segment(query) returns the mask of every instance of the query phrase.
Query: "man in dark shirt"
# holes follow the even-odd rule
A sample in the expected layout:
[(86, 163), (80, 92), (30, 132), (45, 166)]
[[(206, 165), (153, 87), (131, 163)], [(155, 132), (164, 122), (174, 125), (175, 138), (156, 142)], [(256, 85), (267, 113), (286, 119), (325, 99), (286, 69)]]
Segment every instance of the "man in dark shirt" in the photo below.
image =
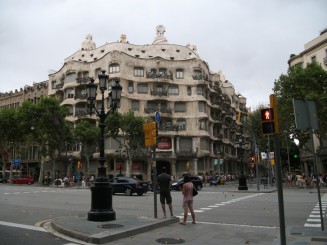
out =
[(171, 176), (166, 173), (166, 169), (164, 166), (162, 169), (162, 174), (159, 175), (157, 179), (160, 190), (160, 200), (165, 219), (166, 217), (166, 211), (165, 204), (166, 202), (168, 206), (170, 211), (171, 217), (173, 217), (172, 203), (172, 199), (170, 191), (171, 181)]

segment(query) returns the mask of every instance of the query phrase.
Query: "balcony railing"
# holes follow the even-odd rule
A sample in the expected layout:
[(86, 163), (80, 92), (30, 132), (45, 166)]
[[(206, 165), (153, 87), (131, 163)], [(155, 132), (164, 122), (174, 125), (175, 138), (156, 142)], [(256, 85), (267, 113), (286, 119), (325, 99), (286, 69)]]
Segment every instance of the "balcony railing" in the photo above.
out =
[(156, 96), (167, 96), (168, 94), (167, 90), (165, 91), (151, 91), (151, 95)]
[(158, 72), (151, 71), (147, 73), (147, 78), (151, 78), (154, 79), (156, 78), (169, 79), (173, 80), (173, 76), (171, 72), (162, 72), (158, 73)]

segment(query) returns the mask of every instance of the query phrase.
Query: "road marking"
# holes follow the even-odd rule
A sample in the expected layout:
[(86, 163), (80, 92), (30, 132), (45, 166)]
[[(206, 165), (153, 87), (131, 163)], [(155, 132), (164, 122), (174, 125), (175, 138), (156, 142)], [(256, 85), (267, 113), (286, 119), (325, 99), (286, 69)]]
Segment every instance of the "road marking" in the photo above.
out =
[[(317, 203), (312, 210), (309, 216), (309, 217), (304, 225), (304, 227), (319, 228), (321, 227), (321, 223), (320, 208), (319, 203)], [(325, 216), (327, 205), (327, 194), (325, 194), (321, 200), (322, 215)]]
[(215, 225), (232, 226), (244, 227), (261, 228), (273, 229), (277, 229), (280, 227), (274, 226), (261, 226), (253, 225), (237, 224), (222, 223), (206, 222), (201, 222), (197, 221), (196, 223), (206, 224), (211, 225)]
[(2, 221), (0, 221), (0, 225), (6, 226), (19, 228), (32, 230), (37, 231), (47, 232), (43, 227), (39, 227), (28, 225), (21, 224), (8, 222)]

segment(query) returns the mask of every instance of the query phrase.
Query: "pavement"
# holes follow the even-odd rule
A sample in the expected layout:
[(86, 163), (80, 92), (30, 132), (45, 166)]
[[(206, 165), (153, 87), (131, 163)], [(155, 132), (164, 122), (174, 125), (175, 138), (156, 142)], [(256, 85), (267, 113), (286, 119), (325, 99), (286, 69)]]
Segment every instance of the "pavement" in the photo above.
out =
[[(44, 228), (51, 232), (57, 236), (61, 236), (78, 244), (100, 244), (113, 243), (117, 245), (122, 244), (126, 245), (131, 244), (214, 244), (234, 245), (241, 244), (246, 244), (275, 245), (280, 244), (280, 232), (279, 227), (273, 227), (253, 226), (234, 224), (224, 224), (204, 222), (197, 222), (195, 225), (189, 222), (185, 225), (179, 225), (179, 217), (167, 218), (140, 217), (121, 214), (116, 214), (116, 220), (104, 222), (96, 222), (88, 221), (86, 216), (75, 217), (70, 216), (62, 217), (57, 217), (44, 224)], [(318, 245), (327, 244), (327, 232), (323, 231), (319, 228), (299, 227), (286, 227), (286, 240), (288, 245)], [(240, 191), (249, 193), (258, 192), (256, 185), (248, 185), (249, 189)], [(276, 188), (270, 187), (263, 189), (261, 184), (261, 193), (277, 192)], [(234, 187), (225, 187), (223, 191), (237, 192)]]

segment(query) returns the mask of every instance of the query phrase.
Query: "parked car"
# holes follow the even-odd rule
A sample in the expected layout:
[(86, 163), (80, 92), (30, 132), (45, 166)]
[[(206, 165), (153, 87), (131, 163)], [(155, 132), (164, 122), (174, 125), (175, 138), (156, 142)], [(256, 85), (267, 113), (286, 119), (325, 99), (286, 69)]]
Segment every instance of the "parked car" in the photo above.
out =
[(113, 194), (120, 193), (131, 196), (134, 192), (135, 193), (140, 196), (148, 192), (148, 186), (147, 182), (145, 182), (133, 177), (115, 177), (110, 180), (111, 185), (113, 189)]
[(32, 176), (28, 176), (25, 175), (21, 176), (14, 176), (13, 180), (12, 178), (12, 183), (15, 184), (27, 184), (29, 185), (35, 183), (35, 182)]
[(0, 177), (0, 183), (8, 183), (8, 178), (3, 178), (1, 175)]
[(210, 179), (210, 186), (215, 185), (223, 185), (225, 184), (225, 180), (223, 176), (212, 176)]
[[(201, 178), (202, 177), (196, 176), (191, 176), (191, 181), (196, 189), (199, 190), (201, 190), (203, 187), (203, 182)], [(173, 182), (171, 188), (172, 190), (181, 191), (184, 183), (184, 177), (181, 178), (177, 180), (178, 181)]]

